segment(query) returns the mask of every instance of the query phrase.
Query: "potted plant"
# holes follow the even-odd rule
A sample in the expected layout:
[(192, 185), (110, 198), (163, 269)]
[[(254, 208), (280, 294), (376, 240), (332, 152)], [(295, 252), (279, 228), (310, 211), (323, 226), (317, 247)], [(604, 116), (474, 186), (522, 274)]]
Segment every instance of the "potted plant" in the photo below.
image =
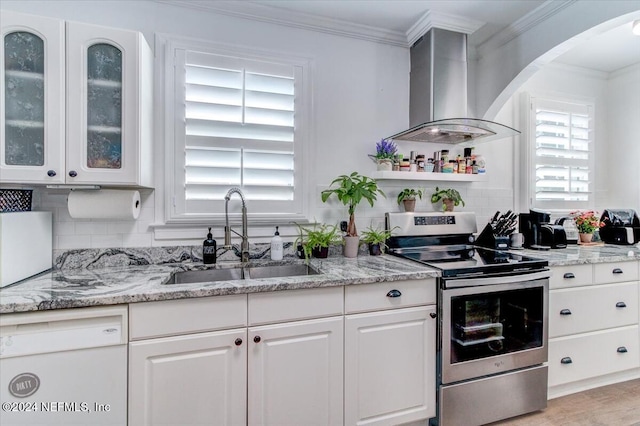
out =
[(332, 182), (329, 189), (322, 191), (321, 196), (322, 201), (326, 202), (331, 195), (335, 194), (339, 201), (348, 206), (349, 220), (347, 227), (345, 239), (345, 248), (344, 253), (346, 257), (356, 257), (358, 252), (359, 240), (355, 222), (355, 210), (358, 204), (365, 198), (372, 208), (378, 194), (386, 197), (383, 191), (379, 189), (375, 180), (354, 172), (349, 175), (341, 175)]
[(437, 186), (434, 193), (431, 196), (431, 202), (436, 203), (442, 199), (443, 204), (442, 209), (444, 211), (453, 211), (455, 206), (462, 204), (464, 207), (465, 203), (460, 194), (457, 190), (451, 188), (447, 189), (439, 189)]
[(329, 245), (341, 243), (342, 240), (336, 225), (320, 224), (314, 224), (313, 227), (305, 227), (295, 224), (298, 226), (300, 233), (294, 244), (304, 254), (304, 258), (308, 260), (311, 255), (317, 258), (327, 258)]
[(590, 243), (592, 240), (594, 232), (605, 224), (599, 220), (599, 215), (594, 211), (590, 210), (585, 212), (577, 211), (571, 212), (570, 215), (573, 219), (575, 223), (579, 233), (580, 242), (585, 243)]
[(422, 199), (423, 192), (421, 189), (405, 188), (398, 194), (397, 201), (399, 205), (401, 202), (404, 204), (404, 208), (406, 212), (411, 212), (415, 211), (416, 197)]
[(368, 244), (369, 251), (370, 255), (381, 255), (387, 249), (386, 240), (390, 238), (393, 230), (382, 230), (374, 229), (370, 226), (363, 232), (361, 241)]
[(397, 147), (393, 141), (389, 141), (382, 139), (376, 145), (376, 155), (369, 155), (374, 161), (377, 165), (377, 170), (391, 171), (393, 164), (393, 158), (397, 151)]

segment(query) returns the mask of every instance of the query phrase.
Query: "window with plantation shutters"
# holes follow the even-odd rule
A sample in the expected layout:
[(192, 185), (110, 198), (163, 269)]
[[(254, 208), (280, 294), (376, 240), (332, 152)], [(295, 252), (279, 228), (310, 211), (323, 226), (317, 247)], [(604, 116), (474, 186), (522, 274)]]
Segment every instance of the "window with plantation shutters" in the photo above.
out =
[(177, 48), (173, 51), (175, 67), (175, 129), (173, 218), (216, 217), (224, 213), (224, 196), (231, 187), (240, 187), (245, 196), (250, 215), (267, 219), (299, 219), (303, 212), (302, 175), (304, 154), (303, 125), (303, 110), (305, 64), (294, 61), (239, 57), (227, 53), (221, 54), (192, 49)]
[(537, 207), (552, 209), (572, 209), (589, 207), (592, 202), (593, 180), (593, 106), (586, 103), (560, 101), (548, 99), (531, 98), (532, 158), (533, 181), (532, 188), (532, 204)]

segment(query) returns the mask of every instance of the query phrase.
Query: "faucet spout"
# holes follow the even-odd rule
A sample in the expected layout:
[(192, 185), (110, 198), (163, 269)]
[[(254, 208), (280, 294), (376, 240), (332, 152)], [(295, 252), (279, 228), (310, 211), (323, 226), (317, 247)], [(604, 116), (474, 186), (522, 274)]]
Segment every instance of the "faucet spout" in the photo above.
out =
[(231, 228), (229, 224), (228, 203), (234, 193), (238, 195), (242, 202), (242, 229), (241, 258), (241, 262), (246, 264), (249, 260), (249, 247), (247, 227), (247, 210), (244, 196), (240, 188), (234, 187), (227, 192), (225, 199), (225, 217), (224, 240), (224, 247), (228, 249), (231, 248)]

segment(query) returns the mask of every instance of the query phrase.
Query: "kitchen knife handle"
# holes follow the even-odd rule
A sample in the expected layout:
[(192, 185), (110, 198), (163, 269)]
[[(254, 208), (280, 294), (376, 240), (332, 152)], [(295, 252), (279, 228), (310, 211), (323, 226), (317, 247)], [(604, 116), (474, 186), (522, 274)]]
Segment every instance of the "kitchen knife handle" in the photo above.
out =
[(560, 311), (560, 315), (570, 315), (573, 313), (568, 309), (563, 309)]
[(618, 353), (627, 353), (628, 351), (626, 347), (622, 346), (620, 347), (618, 347), (617, 350)]
[(563, 358), (562, 358), (560, 362), (562, 363), (560, 364), (570, 364), (572, 363), (572, 359), (569, 357), (565, 357)]
[(565, 279), (571, 279), (575, 278), (575, 277), (574, 273), (568, 272), (563, 275), (564, 280)]
[(402, 294), (399, 290), (395, 289), (393, 289), (388, 292), (386, 296), (391, 298), (400, 297)]
[(625, 308), (628, 306), (624, 303), (626, 302), (617, 302), (616, 305), (617, 308)]
[(623, 272), (620, 268), (616, 268), (612, 270), (612, 273), (615, 274), (622, 274)]

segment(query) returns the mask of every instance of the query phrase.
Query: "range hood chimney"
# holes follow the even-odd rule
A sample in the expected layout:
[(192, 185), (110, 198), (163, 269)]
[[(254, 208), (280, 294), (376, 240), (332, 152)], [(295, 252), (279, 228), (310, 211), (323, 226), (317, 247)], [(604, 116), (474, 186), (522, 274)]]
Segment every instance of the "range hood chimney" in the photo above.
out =
[(391, 136), (386, 139), (420, 142), (451, 143), (483, 142), (515, 135), (521, 133), (510, 127), (487, 120), (467, 118), (467, 34), (436, 28), (431, 28), (428, 32), (414, 43), (410, 50), (411, 69), (410, 80), (410, 129)]

